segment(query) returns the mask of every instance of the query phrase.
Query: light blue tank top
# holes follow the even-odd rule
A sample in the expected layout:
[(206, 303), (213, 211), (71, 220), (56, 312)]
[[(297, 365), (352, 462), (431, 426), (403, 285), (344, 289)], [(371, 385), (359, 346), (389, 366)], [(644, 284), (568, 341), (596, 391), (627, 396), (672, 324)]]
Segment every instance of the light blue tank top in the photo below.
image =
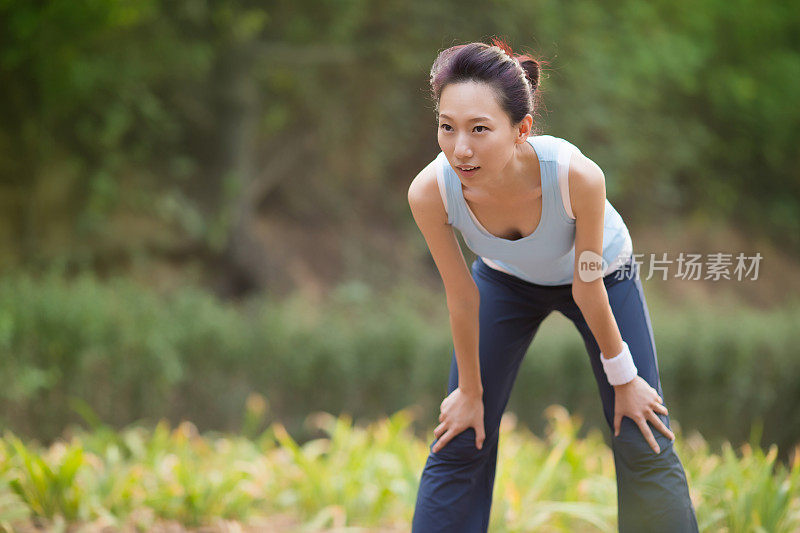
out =
[[(578, 150), (572, 144), (563, 139), (549, 135), (527, 137), (528, 141), (534, 149), (540, 162), (542, 195), (542, 211), (539, 224), (533, 233), (517, 240), (504, 239), (493, 235), (477, 224), (464, 198), (460, 180), (442, 151), (437, 157), (445, 188), (447, 200), (448, 223), (459, 230), (467, 246), (477, 255), (489, 259), (503, 270), (524, 280), (541, 285), (563, 285), (573, 283), (574, 261), (575, 221), (566, 213), (558, 183), (559, 161), (570, 160), (563, 157), (562, 150)], [(603, 246), (603, 257), (607, 264), (606, 274), (622, 265), (632, 252), (632, 244), (628, 230), (621, 217), (606, 198), (605, 205)]]

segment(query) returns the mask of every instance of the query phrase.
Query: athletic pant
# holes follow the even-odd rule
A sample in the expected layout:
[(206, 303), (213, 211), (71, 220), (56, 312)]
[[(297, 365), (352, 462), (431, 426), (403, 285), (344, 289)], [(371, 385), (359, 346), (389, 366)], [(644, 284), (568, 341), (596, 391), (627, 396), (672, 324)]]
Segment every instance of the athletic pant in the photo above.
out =
[[(619, 532), (697, 532), (698, 528), (683, 467), (670, 439), (647, 422), (661, 450), (657, 455), (649, 445), (637, 424), (627, 416), (622, 417), (619, 436), (613, 435), (615, 393), (604, 372), (599, 347), (571, 293), (571, 285), (547, 286), (534, 284), (488, 266), (479, 257), (472, 263), (472, 274), (480, 293), (479, 320), (479, 356), (483, 392), (485, 440), (481, 450), (475, 447), (476, 431), (470, 427), (455, 436), (438, 452), (433, 452), (434, 438), (420, 481), (412, 527), (412, 533), (463, 533), (486, 532), (488, 528), (498, 449), (499, 425), (521, 362), (543, 320), (553, 311), (561, 312), (575, 324), (585, 343), (610, 431), (617, 483)], [(653, 387), (669, 407), (668, 399), (663, 396), (658, 369), (655, 344), (648, 310), (639, 276), (639, 264), (631, 261), (603, 278), (612, 311), (623, 339), (628, 344), (639, 375)], [(448, 394), (458, 387), (458, 368), (454, 349), (449, 378)], [(670, 427), (669, 416), (656, 413), (666, 426)], [(560, 380), (570, 376), (552, 376)]]

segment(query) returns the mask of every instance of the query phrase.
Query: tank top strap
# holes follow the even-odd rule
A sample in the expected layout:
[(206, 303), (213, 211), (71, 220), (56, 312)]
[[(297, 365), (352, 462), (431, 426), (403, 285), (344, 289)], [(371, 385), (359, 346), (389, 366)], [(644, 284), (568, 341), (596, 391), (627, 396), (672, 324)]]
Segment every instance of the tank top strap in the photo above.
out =
[(553, 216), (559, 208), (559, 202), (561, 202), (558, 180), (558, 160), (560, 144), (557, 139), (549, 135), (531, 137), (531, 143), (536, 152), (540, 164), (542, 195), (543, 208), (540, 222), (544, 229), (558, 219)]

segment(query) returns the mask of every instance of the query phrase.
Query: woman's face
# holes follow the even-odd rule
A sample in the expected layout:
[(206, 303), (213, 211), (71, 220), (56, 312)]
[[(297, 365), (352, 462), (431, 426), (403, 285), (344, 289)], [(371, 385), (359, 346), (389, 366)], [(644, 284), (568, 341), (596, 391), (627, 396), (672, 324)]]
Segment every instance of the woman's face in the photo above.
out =
[[(480, 182), (495, 181), (507, 167), (514, 153), (520, 133), (520, 125), (513, 126), (508, 115), (499, 105), (495, 91), (488, 83), (466, 81), (447, 85), (442, 91), (439, 102), (438, 137), (439, 146), (451, 165), (465, 182), (476, 180)], [(460, 167), (476, 167), (476, 170), (464, 170)], [(527, 133), (521, 139), (527, 138)]]

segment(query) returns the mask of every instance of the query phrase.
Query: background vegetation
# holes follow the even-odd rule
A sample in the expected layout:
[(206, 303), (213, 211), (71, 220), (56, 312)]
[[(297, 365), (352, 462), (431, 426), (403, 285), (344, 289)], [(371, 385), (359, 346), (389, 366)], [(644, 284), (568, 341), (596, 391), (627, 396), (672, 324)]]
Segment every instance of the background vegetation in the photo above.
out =
[(800, 9), (795, 3), (742, 1), (569, 2), (550, 1), (473, 3), (344, 0), (259, 3), (227, 0), (141, 1), (56, 0), (40, 3), (5, 0), (0, 5), (0, 103), (4, 262), (30, 268), (59, 262), (73, 269), (124, 269), (148, 259), (201, 262), (236, 287), (269, 284), (269, 273), (281, 267), (280, 254), (258, 247), (261, 215), (280, 216), (310, 232), (312, 228), (366, 225), (371, 231), (413, 227), (403, 195), (409, 181), (438, 151), (427, 89), (428, 70), (438, 50), (456, 43), (504, 34), (518, 50), (528, 49), (551, 63), (542, 83), (544, 106), (537, 117), (538, 130), (570, 139), (605, 170), (609, 197), (633, 227), (675, 219), (732, 225), (749, 235), (770, 237), (784, 250), (800, 251), (799, 112), (793, 103), (800, 88), (800, 59), (797, 40)]
[[(438, 406), (446, 392), (452, 345), (446, 311), (435, 296), (413, 286), (374, 290), (358, 281), (340, 285), (321, 303), (299, 294), (281, 300), (253, 298), (235, 305), (222, 304), (204, 292), (189, 288), (161, 297), (121, 277), (101, 284), (86, 276), (68, 283), (54, 276), (37, 283), (27, 276), (7, 277), (0, 282), (0, 350), (4, 387), (0, 392), (0, 424), (50, 441), (69, 423), (105, 421), (121, 426), (138, 421), (191, 420), (202, 428), (234, 431), (241, 426), (241, 406), (252, 391), (265, 395), (273, 413), (299, 441), (314, 437), (301, 423), (309, 412), (347, 413), (365, 422), (415, 404), (420, 410), (420, 433), (437, 420)], [(798, 441), (800, 370), (796, 347), (800, 342), (800, 304), (769, 312), (737, 307), (722, 312), (713, 305), (674, 312), (671, 306), (652, 305), (650, 310), (656, 338), (662, 386), (671, 419), (683, 427), (699, 431), (717, 449), (723, 441), (746, 442), (756, 426), (765, 445), (778, 443), (784, 459)], [(586, 419), (587, 426), (608, 431), (581, 336), (567, 319), (552, 314), (536, 337), (522, 365), (508, 409), (535, 432), (544, 429), (543, 407), (555, 403), (567, 405)], [(552, 375), (571, 377), (553, 381)]]
[[(674, 426), (704, 442), (697, 480), (720, 464), (741, 462), (725, 479), (747, 479), (748, 456), (797, 465), (795, 447), (800, 439), (800, 365), (797, 354), (800, 309), (800, 128), (800, 4), (767, 0), (511, 2), (320, 0), (178, 0), (0, 0), (0, 380), (0, 425), (26, 439), (52, 445), (70, 424), (99, 428), (112, 441), (130, 424), (185, 421), (204, 431), (235, 432), (297, 452), (286, 436), (312, 444), (320, 429), (303, 421), (318, 410), (370, 422), (408, 408), (416, 414), (407, 421), (421, 447), (430, 434), (446, 384), (452, 346), (441, 281), (406, 203), (407, 184), (439, 151), (427, 83), (430, 66), (439, 51), (454, 44), (504, 35), (514, 48), (547, 60), (536, 129), (571, 141), (604, 169), (609, 198), (628, 224), (637, 253), (759, 253), (763, 256), (757, 281), (645, 280), (665, 397)], [(546, 406), (560, 403), (585, 421), (579, 437), (598, 444), (607, 431), (581, 338), (568, 322), (553, 315), (535, 337), (508, 406), (526, 429), (540, 435), (547, 431)], [(735, 513), (722, 512), (716, 502), (698, 511), (711, 528), (793, 527), (780, 520), (798, 505), (795, 480), (787, 485), (767, 460), (763, 492), (741, 493)], [(116, 517), (116, 502), (81, 504), (75, 494), (49, 507), (29, 494), (21, 499), (37, 516), (103, 508)], [(269, 433), (262, 420), (242, 413), (241, 406), (252, 393), (263, 395), (271, 416), (287, 433)], [(7, 435), (0, 469), (19, 480), (26, 457)], [(402, 507), (373, 517), (347, 508), (345, 515), (368, 524), (404, 523)], [(774, 489), (783, 495), (776, 507), (751, 513), (748, 506)], [(192, 523), (191, 510), (149, 505), (156, 515)], [(605, 507), (590, 507), (588, 527), (613, 527)], [(543, 511), (554, 527), (578, 527), (552, 509)], [(303, 511), (324, 523), (336, 507)], [(253, 502), (246, 499), (219, 506), (235, 514)], [(404, 455), (403, 466), (418, 474), (422, 465)], [(7, 501), (0, 490), (0, 528)], [(526, 528), (507, 514), (505, 524)], [(104, 448), (83, 443), (100, 457)], [(730, 450), (746, 443), (740, 458)]]
[[(414, 415), (405, 409), (361, 427), (353, 424), (350, 416), (316, 412), (306, 418), (306, 425), (320, 433), (319, 437), (299, 445), (281, 423), (272, 423), (260, 434), (252, 434), (253, 424), (262, 422), (267, 409), (263, 398), (255, 394), (248, 399), (241, 435), (200, 434), (194, 425), (185, 421), (174, 429), (163, 419), (153, 429), (136, 425), (118, 431), (101, 424), (88, 431), (71, 428), (69, 440), (45, 448), (26, 444), (7, 431), (0, 443), (0, 530), (11, 531), (27, 517), (38, 528), (63, 532), (69, 524), (89, 533), (113, 530), (154, 531), (244, 531), (251, 532), (338, 531), (356, 523), (360, 531), (407, 532), (412, 519), (420, 466), (426, 459), (429, 444), (416, 438), (408, 429)], [(517, 426), (516, 418), (507, 412), (501, 424), (501, 447), (489, 531), (504, 532), (553, 531), (617, 531), (613, 456), (596, 429), (583, 438), (577, 437), (582, 421), (557, 404), (546, 407), (547, 426), (541, 437)], [(697, 432), (685, 437), (678, 431), (675, 445), (684, 465), (700, 530), (743, 533), (756, 530), (780, 533), (796, 531), (800, 523), (800, 460), (787, 466), (776, 461), (777, 445), (766, 451), (749, 442), (736, 451), (726, 442), (717, 455)]]

